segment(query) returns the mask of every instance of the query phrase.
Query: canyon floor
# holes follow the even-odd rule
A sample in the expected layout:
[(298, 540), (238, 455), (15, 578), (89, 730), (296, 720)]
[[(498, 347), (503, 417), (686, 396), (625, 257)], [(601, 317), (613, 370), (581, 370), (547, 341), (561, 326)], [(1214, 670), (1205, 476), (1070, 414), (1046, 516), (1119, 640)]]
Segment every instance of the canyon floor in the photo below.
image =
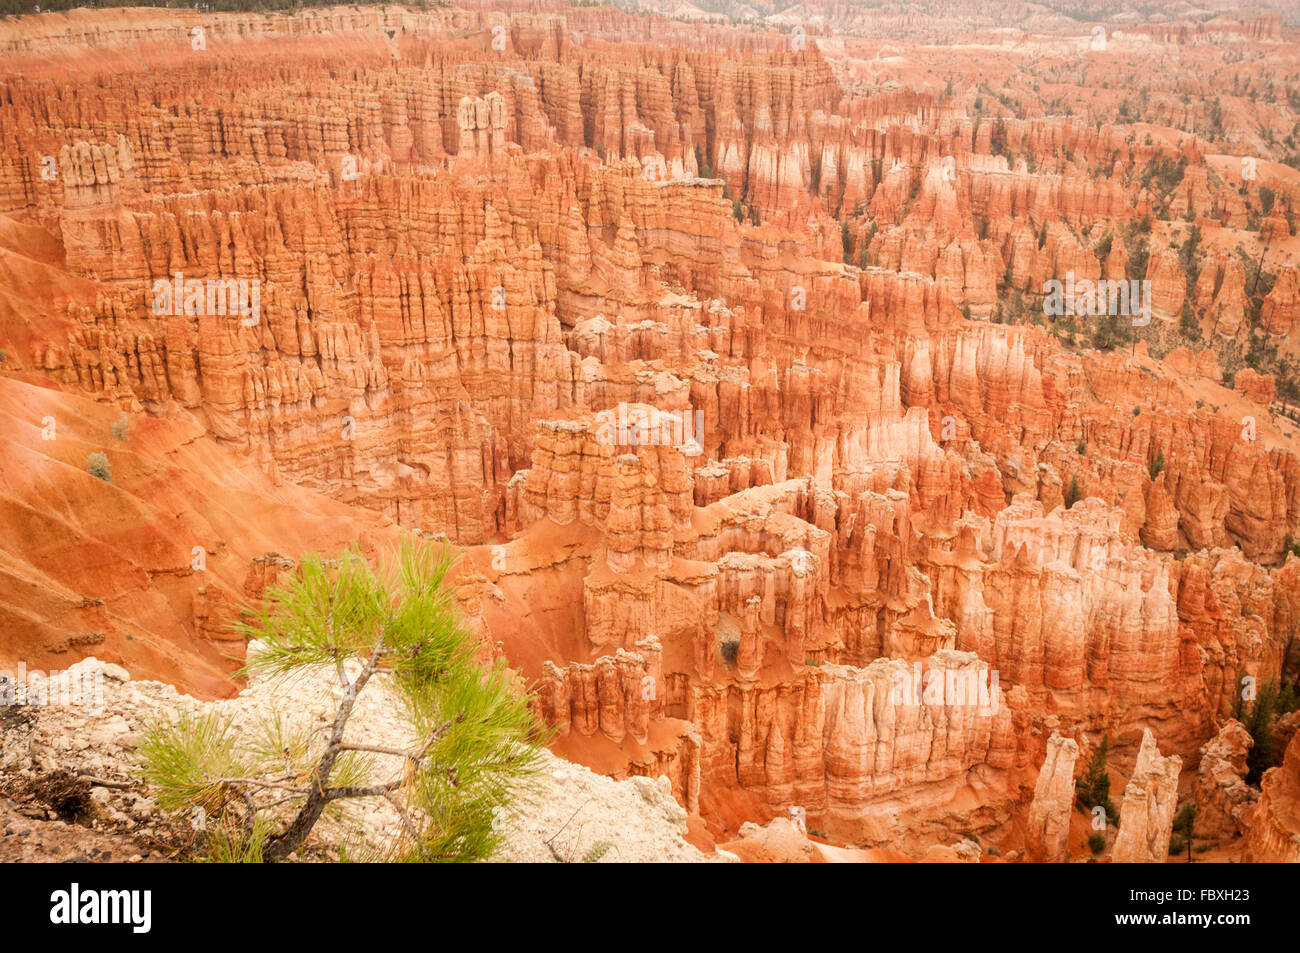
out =
[[(313, 552), (382, 554), (406, 533), (457, 546), (456, 599), (486, 662), (504, 660), (554, 738), (539, 784), (504, 817), (506, 862), (1187, 862), (1265, 862), (1300, 862), (1300, 64), (1300, 26), (1284, 6), (1104, 5), (1090, 22), (1045, 5), (980, 0), (901, 6), (579, 5), (538, 1), (228, 13), (140, 6), (0, 18), (0, 671), (98, 671), (107, 687), (102, 711), (36, 704), (0, 706), (0, 860), (181, 857), (186, 821), (158, 810), (139, 778), (138, 738), (151, 719), (184, 711), (321, 713), (319, 685), (271, 686), (234, 677), (250, 646), (231, 626)], [(391, 838), (400, 819), (378, 807), (362, 818), (368, 844)], [(398, 729), (379, 701), (357, 723), (384, 742)], [(334, 860), (335, 834), (322, 827), (300, 859)], [(1085, 790), (1103, 760), (1113, 804)]]

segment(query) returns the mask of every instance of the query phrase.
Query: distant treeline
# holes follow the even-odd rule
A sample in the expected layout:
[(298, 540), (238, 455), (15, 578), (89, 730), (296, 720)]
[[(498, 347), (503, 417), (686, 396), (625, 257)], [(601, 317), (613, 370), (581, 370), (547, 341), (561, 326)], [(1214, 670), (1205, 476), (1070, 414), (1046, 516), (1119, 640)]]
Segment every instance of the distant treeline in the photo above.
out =
[[(90, 9), (112, 7), (169, 7), (179, 9), (195, 9), (194, 0), (95, 0), (91, 2), (84, 0), (0, 0), (0, 15), (9, 16), (33, 14), (40, 12), (65, 11), (80, 8)], [(392, 4), (393, 0), (205, 0), (199, 0), (198, 7), (208, 12), (289, 11), (302, 8), (341, 5), (379, 5)], [(402, 3), (393, 5), (430, 7), (447, 5), (436, 0), (408, 0)]]

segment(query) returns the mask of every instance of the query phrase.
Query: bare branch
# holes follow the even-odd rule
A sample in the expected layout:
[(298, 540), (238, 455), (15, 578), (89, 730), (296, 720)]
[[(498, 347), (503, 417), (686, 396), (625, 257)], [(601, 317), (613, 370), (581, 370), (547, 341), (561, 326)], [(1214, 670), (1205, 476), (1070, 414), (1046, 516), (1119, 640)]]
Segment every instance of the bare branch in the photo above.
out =
[(84, 772), (80, 772), (77, 777), (87, 780), (93, 785), (117, 789), (132, 789), (140, 786), (142, 782), (121, 782), (104, 779)]
[(367, 786), (344, 786), (328, 788), (323, 791), (323, 797), (325, 801), (331, 801), (343, 798), (357, 797), (385, 796), (390, 792), (402, 786), (404, 782), (402, 778), (382, 784)]
[(563, 863), (567, 863), (572, 862), (561, 856), (552, 843), (557, 836), (563, 832), (578, 814), (593, 800), (589, 798), (575, 810), (561, 827), (549, 838), (544, 841), (557, 861)]

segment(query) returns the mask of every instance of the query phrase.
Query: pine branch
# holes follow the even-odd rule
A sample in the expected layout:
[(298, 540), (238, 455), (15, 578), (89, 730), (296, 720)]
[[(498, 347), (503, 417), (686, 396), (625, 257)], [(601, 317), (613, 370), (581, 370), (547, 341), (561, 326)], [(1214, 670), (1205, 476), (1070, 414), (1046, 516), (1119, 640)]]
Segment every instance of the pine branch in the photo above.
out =
[(381, 635), (356, 680), (348, 686), (335, 717), (330, 738), (316, 768), (313, 786), (297, 816), (285, 831), (273, 837), (267, 849), (267, 859), (273, 861), (283, 860), (300, 847), (331, 798), (326, 798), (326, 782), (340, 752), (344, 730), (358, 696), (374, 672), (384, 648), (384, 639)]

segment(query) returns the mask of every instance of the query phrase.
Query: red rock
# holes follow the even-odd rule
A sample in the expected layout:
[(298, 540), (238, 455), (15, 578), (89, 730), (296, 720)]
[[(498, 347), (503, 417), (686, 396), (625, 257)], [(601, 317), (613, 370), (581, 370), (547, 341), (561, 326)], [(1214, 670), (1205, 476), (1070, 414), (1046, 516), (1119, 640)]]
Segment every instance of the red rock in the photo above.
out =
[(1261, 781), (1261, 791), (1257, 806), (1250, 818), (1242, 860), (1247, 863), (1300, 863), (1300, 733), (1287, 746), (1282, 764), (1267, 771)]

